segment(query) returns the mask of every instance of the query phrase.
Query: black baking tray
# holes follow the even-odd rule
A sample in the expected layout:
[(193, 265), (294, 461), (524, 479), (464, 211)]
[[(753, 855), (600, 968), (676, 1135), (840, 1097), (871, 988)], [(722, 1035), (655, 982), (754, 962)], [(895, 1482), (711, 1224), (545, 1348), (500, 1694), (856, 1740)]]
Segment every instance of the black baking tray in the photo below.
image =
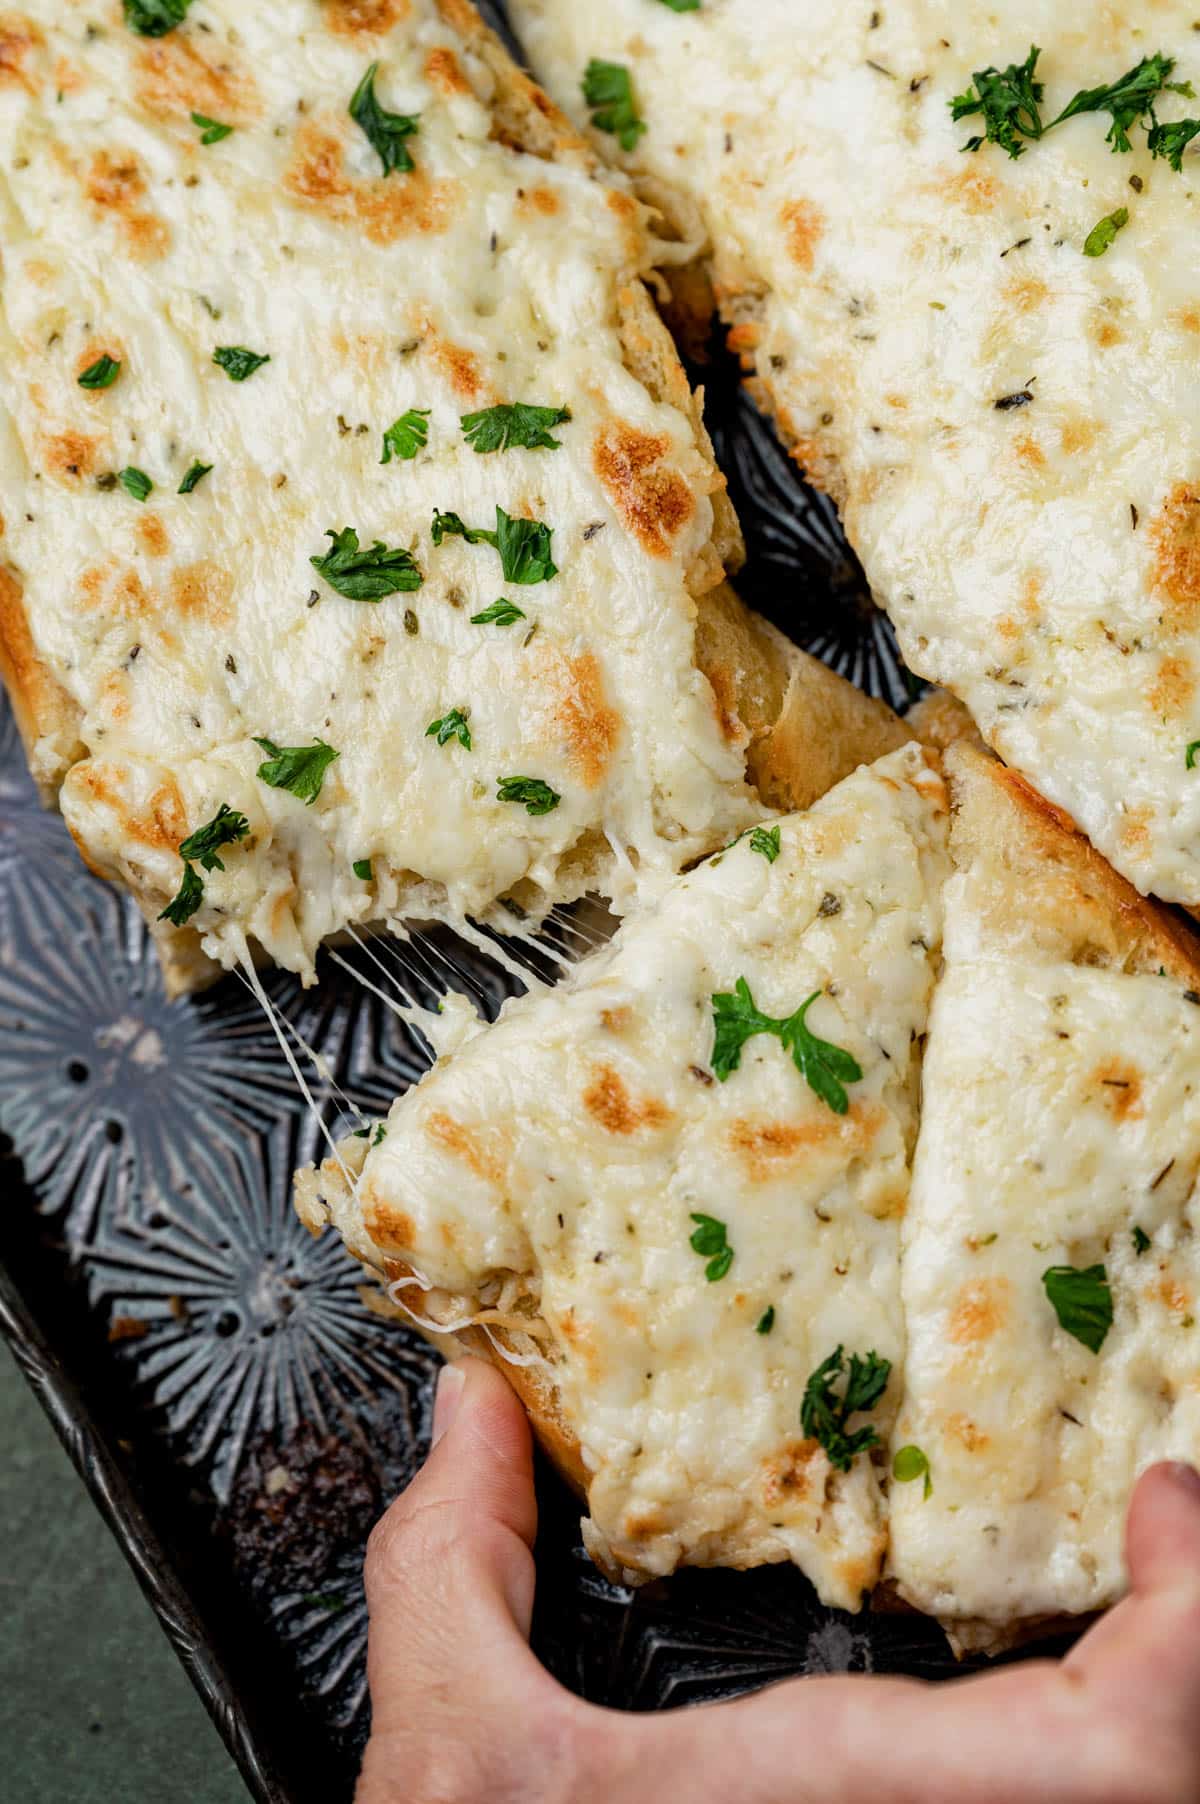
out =
[[(334, 1235), (314, 1242), (291, 1213), (290, 1173), (318, 1153), (318, 1133), (258, 1004), (236, 976), (196, 998), (168, 1004), (141, 917), (125, 898), (86, 874), (60, 820), (38, 808), (11, 717), (0, 713), (0, 1151), (6, 1203), (0, 1325), (258, 1800), (349, 1800), (368, 1721), (361, 1560), (369, 1524), (419, 1464), (428, 1436), (435, 1357), (416, 1335), (367, 1314), (358, 1295), (358, 1270)], [(604, 1581), (581, 1550), (577, 1507), (549, 1472), (542, 1473), (535, 1646), (550, 1668), (585, 1697), (638, 1711), (732, 1695), (793, 1673), (882, 1670), (937, 1677), (956, 1669), (939, 1630), (916, 1616), (849, 1616), (823, 1607), (794, 1568), (687, 1574), (633, 1593)], [(717, 345), (702, 371), (709, 423), (745, 531), (750, 558), (738, 588), (797, 641), (873, 694), (903, 709), (917, 692), (826, 499), (808, 489), (740, 388), (735, 365)], [(280, 972), (265, 980), (275, 1005), (320, 1052), (336, 1084), (365, 1114), (377, 1114), (426, 1067), (427, 1051), (350, 973), (324, 958), (318, 987), (306, 992)], [(440, 933), (405, 952), (407, 991), (427, 1001), (454, 969), (493, 1012), (512, 984), (474, 950)], [(329, 1128), (345, 1126), (344, 1105), (314, 1074), (314, 1093)]]

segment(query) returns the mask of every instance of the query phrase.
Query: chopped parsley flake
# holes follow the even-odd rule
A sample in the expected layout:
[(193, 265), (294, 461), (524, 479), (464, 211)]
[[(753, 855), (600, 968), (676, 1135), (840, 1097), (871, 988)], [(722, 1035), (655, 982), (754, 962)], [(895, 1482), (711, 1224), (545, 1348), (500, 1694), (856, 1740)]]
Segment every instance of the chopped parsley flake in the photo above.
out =
[(768, 1335), (772, 1330), (774, 1325), (776, 1313), (774, 1305), (769, 1305), (759, 1318), (755, 1330), (758, 1335)]
[(892, 1362), (869, 1351), (863, 1359), (852, 1353), (844, 1390), (840, 1395), (834, 1388), (844, 1369), (844, 1348), (840, 1345), (808, 1378), (801, 1409), (802, 1432), (820, 1443), (834, 1467), (847, 1473), (855, 1456), (880, 1443), (876, 1427), (870, 1424), (847, 1434), (847, 1423), (852, 1415), (872, 1409), (886, 1390)]
[(431, 722), (426, 731), (425, 737), (435, 737), (439, 746), (444, 746), (456, 738), (461, 746), (468, 750), (472, 749), (472, 741), (467, 716), (461, 709), (453, 708), (442, 717)]
[(79, 386), (91, 391), (107, 389), (114, 383), (122, 367), (121, 362), (104, 353), (77, 377)]
[(414, 591), (422, 585), (422, 574), (411, 553), (403, 548), (388, 548), (378, 539), (369, 549), (360, 549), (356, 529), (347, 527), (338, 532), (330, 528), (325, 535), (334, 542), (328, 552), (310, 557), (310, 563), (334, 590), (349, 599), (375, 603), (393, 593)]
[(1173, 82), (1168, 79), (1175, 66), (1175, 60), (1159, 52), (1143, 59), (1114, 82), (1078, 92), (1052, 124), (1058, 124), (1075, 115), (1092, 112), (1108, 112), (1113, 120), (1105, 139), (1115, 152), (1128, 153), (1132, 147), (1128, 134), (1131, 127), (1149, 117), (1151, 125), (1155, 124), (1153, 102), (1162, 92), (1172, 92), (1194, 98), (1194, 91), (1190, 82)]
[(158, 919), (165, 919), (177, 927), (183, 927), (200, 908), (203, 897), (203, 882), (192, 861), (197, 860), (205, 871), (226, 869), (219, 853), (221, 848), (244, 839), (249, 831), (249, 823), (245, 816), (222, 802), (213, 818), (180, 842), (178, 850), (184, 864), (182, 880), (177, 894), (159, 914)]
[(1200, 752), (1200, 740), (1188, 743), (1186, 748), (1185, 757), (1185, 767), (1190, 770), (1195, 768), (1197, 752)]
[(751, 851), (764, 857), (772, 865), (780, 855), (780, 827), (776, 825), (768, 829), (760, 828), (753, 829), (749, 836), (749, 847)]
[(124, 0), (124, 13), (126, 25), (137, 34), (155, 38), (167, 35), (184, 21), (191, 0)]
[(924, 1478), (923, 1498), (928, 1501), (933, 1489), (928, 1458), (918, 1446), (910, 1444), (897, 1450), (892, 1463), (892, 1474), (900, 1483), (908, 1483)]
[(701, 0), (660, 0), (660, 3), (665, 5), (677, 13), (697, 11), (701, 9)]
[(369, 66), (353, 96), (348, 109), (350, 116), (361, 129), (380, 157), (385, 177), (394, 171), (407, 172), (415, 168), (405, 140), (419, 131), (419, 117), (388, 112), (382, 107), (375, 93), (375, 81), (380, 64), (376, 61)]
[(432, 526), (433, 544), (439, 547), (446, 537), (459, 536), (470, 544), (487, 543), (499, 551), (504, 580), (525, 586), (551, 580), (558, 572), (551, 556), (552, 530), (542, 522), (510, 516), (497, 504), (495, 529), (469, 528), (457, 513), (435, 510)]
[(704, 1213), (691, 1213), (690, 1218), (697, 1225), (690, 1237), (690, 1244), (694, 1252), (707, 1259), (705, 1274), (708, 1282), (715, 1282), (725, 1278), (732, 1264), (735, 1251), (728, 1245), (726, 1224)]
[(525, 613), (508, 599), (501, 597), (481, 612), (470, 617), (470, 624), (496, 624), (502, 626), (513, 625), (517, 620), (526, 618)]
[(219, 346), (214, 351), (212, 361), (224, 370), (232, 381), (241, 383), (272, 359), (269, 354), (260, 354), (238, 346)]
[(645, 124), (637, 115), (630, 72), (624, 65), (593, 58), (587, 65), (582, 84), (583, 95), (592, 115), (592, 124), (597, 129), (617, 136), (622, 148), (627, 151), (634, 150), (640, 137), (647, 129)]
[(250, 828), (246, 816), (222, 803), (214, 817), (182, 841), (178, 847), (180, 856), (187, 860), (197, 860), (205, 871), (225, 868), (218, 854), (221, 847), (239, 842), (248, 835)]
[(230, 125), (214, 120), (199, 112), (193, 111), (190, 116), (194, 125), (200, 130), (201, 136), (200, 140), (202, 145), (207, 146), (221, 141), (232, 133), (234, 128)]
[(565, 407), (554, 408), (523, 403), (499, 405), (461, 417), (461, 425), (467, 441), (478, 454), (486, 454), (514, 448), (561, 448), (561, 441), (552, 437), (550, 429), (570, 421), (570, 410)]
[(412, 460), (427, 443), (429, 409), (411, 409), (401, 416), (383, 433), (383, 453), (380, 461), (383, 465), (390, 463), (394, 457), (405, 461)]
[(528, 814), (532, 816), (544, 815), (554, 810), (560, 804), (561, 796), (542, 780), (518, 775), (499, 779), (496, 800), (524, 805)]
[(1040, 114), (1044, 85), (1033, 76), (1040, 50), (1033, 45), (1024, 63), (1008, 65), (1003, 71), (991, 66), (974, 73), (972, 86), (949, 102), (953, 121), (979, 114), (984, 118), (984, 134), (971, 137), (962, 148), (967, 151), (978, 151), (985, 142), (996, 143), (1015, 159), (1024, 153), (1023, 138), (1039, 139), (1044, 129)]
[(1050, 1267), (1042, 1275), (1044, 1288), (1062, 1329), (1097, 1354), (1113, 1322), (1113, 1303), (1105, 1268), (1101, 1263), (1087, 1268), (1076, 1268), (1068, 1265)]
[(373, 872), (372, 861), (368, 858), (354, 861), (352, 868), (354, 876), (363, 881), (369, 882), (373, 880)]
[(185, 474), (177, 492), (183, 495), (190, 494), (211, 471), (214, 466), (204, 464), (196, 460)]
[(1128, 222), (1129, 218), (1128, 208), (1122, 206), (1109, 215), (1101, 218), (1091, 230), (1084, 242), (1083, 255), (1093, 258), (1103, 255), (1114, 241), (1117, 234)]
[(127, 466), (119, 472), (119, 480), (122, 486), (129, 495), (140, 502), (145, 502), (153, 490), (154, 485), (151, 479), (141, 470), (133, 466)]
[(304, 747), (280, 747), (267, 738), (255, 737), (254, 742), (269, 756), (257, 769), (256, 775), (270, 786), (288, 791), (309, 805), (315, 802), (321, 791), (327, 770), (340, 753), (318, 738), (313, 745)]
[(816, 990), (789, 1018), (772, 1018), (758, 1011), (745, 977), (737, 979), (735, 993), (712, 995), (714, 1033), (713, 1072), (722, 1083), (739, 1067), (743, 1047), (749, 1039), (763, 1032), (777, 1037), (814, 1093), (839, 1115), (847, 1113), (849, 1101), (844, 1085), (861, 1080), (864, 1072), (850, 1053), (813, 1035), (804, 1023), (807, 1010), (822, 992)]
[(185, 861), (182, 879), (179, 889), (172, 901), (166, 905), (157, 918), (168, 921), (178, 927), (183, 927), (200, 908), (203, 897), (203, 882), (192, 864)]
[(387, 1131), (385, 1122), (380, 1122), (376, 1125), (373, 1136), (369, 1126), (353, 1131), (353, 1136), (370, 1140), (372, 1148), (379, 1146), (386, 1137)]
[(1140, 1258), (1151, 1247), (1151, 1239), (1139, 1225), (1135, 1225), (1132, 1231), (1132, 1241), (1136, 1256)]

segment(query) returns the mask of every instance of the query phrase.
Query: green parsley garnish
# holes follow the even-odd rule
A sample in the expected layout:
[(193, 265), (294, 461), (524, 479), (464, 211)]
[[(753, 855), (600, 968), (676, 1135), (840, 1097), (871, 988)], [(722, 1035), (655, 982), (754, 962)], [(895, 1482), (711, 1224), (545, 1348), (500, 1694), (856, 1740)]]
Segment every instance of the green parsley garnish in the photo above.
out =
[(554, 810), (560, 804), (561, 796), (542, 780), (523, 776), (511, 776), (498, 780), (497, 800), (525, 805), (528, 814), (532, 816), (544, 815)]
[(488, 624), (492, 623), (502, 626), (512, 625), (516, 620), (526, 618), (525, 612), (503, 596), (481, 612), (470, 617), (470, 624)]
[(468, 750), (472, 749), (472, 742), (467, 716), (461, 709), (453, 708), (442, 717), (431, 722), (426, 731), (425, 737), (435, 737), (439, 746), (444, 746), (452, 739), (456, 738), (462, 747)]
[(737, 979), (735, 993), (712, 995), (714, 1034), (712, 1068), (719, 1081), (724, 1082), (740, 1064), (742, 1048), (751, 1037), (764, 1032), (777, 1037), (814, 1093), (839, 1115), (847, 1113), (849, 1102), (844, 1084), (861, 1080), (864, 1072), (850, 1053), (813, 1035), (804, 1023), (807, 1010), (822, 992), (816, 991), (789, 1017), (776, 1019), (758, 1011), (745, 977)]
[(224, 865), (218, 854), (221, 847), (239, 842), (247, 836), (250, 830), (248, 820), (243, 813), (231, 809), (223, 802), (214, 817), (182, 841), (178, 849), (181, 857), (187, 860), (198, 860), (204, 870), (225, 869)]
[(214, 466), (206, 465), (201, 462), (195, 461), (185, 475), (178, 489), (178, 494), (190, 494), (211, 470)]
[(154, 485), (151, 479), (141, 470), (133, 466), (127, 466), (119, 472), (119, 481), (129, 495), (140, 502), (145, 502), (153, 490)]
[(1172, 92), (1194, 98), (1194, 90), (1190, 82), (1173, 82), (1168, 80), (1176, 61), (1160, 52), (1144, 58), (1115, 82), (1078, 92), (1052, 123), (1056, 125), (1077, 114), (1108, 111), (1113, 121), (1105, 138), (1115, 152), (1128, 153), (1132, 147), (1128, 134), (1131, 127), (1149, 117), (1151, 125), (1156, 124), (1152, 104), (1161, 92)]
[(88, 390), (101, 390), (109, 388), (115, 381), (122, 367), (121, 362), (104, 353), (77, 377), (78, 385)]
[(238, 383), (242, 382), (271, 360), (270, 354), (258, 354), (243, 347), (221, 346), (214, 350), (212, 361), (224, 370), (231, 380)]
[(730, 1269), (734, 1256), (734, 1250), (728, 1245), (726, 1225), (717, 1219), (703, 1213), (691, 1213), (690, 1218), (697, 1225), (690, 1237), (690, 1244), (694, 1252), (707, 1259), (705, 1273), (708, 1283), (722, 1280)]
[(1148, 147), (1153, 157), (1167, 160), (1171, 168), (1178, 173), (1182, 173), (1182, 157), (1187, 146), (1200, 132), (1200, 119), (1186, 118), (1175, 122), (1159, 123), (1156, 118), (1148, 129), (1147, 138)]
[(347, 526), (339, 532), (328, 528), (326, 535), (334, 542), (328, 552), (310, 557), (310, 563), (336, 592), (350, 599), (375, 603), (393, 593), (414, 591), (422, 585), (422, 574), (411, 553), (403, 548), (388, 548), (378, 539), (369, 549), (360, 549), (357, 531)]
[(194, 111), (190, 114), (192, 121), (201, 132), (201, 144), (207, 146), (222, 140), (231, 134), (234, 130), (232, 126), (212, 119), (199, 112)]
[(1176, 61), (1160, 52), (1145, 58), (1112, 83), (1079, 91), (1055, 119), (1043, 123), (1039, 107), (1045, 90), (1034, 74), (1040, 50), (1032, 45), (1024, 63), (1001, 70), (991, 67), (975, 73), (972, 87), (949, 102), (953, 120), (981, 113), (985, 122), (984, 135), (970, 138), (962, 149), (976, 152), (984, 142), (994, 142), (1015, 158), (1024, 153), (1024, 139), (1035, 140), (1069, 118), (1085, 113), (1108, 112), (1112, 122), (1105, 138), (1114, 152), (1125, 153), (1131, 151), (1130, 129), (1139, 122), (1147, 131), (1147, 144), (1152, 157), (1165, 159), (1179, 172), (1185, 147), (1200, 131), (1200, 121), (1187, 119), (1160, 125), (1154, 112), (1154, 101), (1166, 91), (1194, 98), (1192, 83), (1169, 80)]
[(157, 918), (168, 921), (178, 927), (183, 927), (199, 908), (203, 898), (203, 883), (192, 864), (185, 861), (180, 887), (172, 901), (166, 905)]
[(907, 1445), (896, 1452), (892, 1464), (892, 1474), (900, 1483), (908, 1483), (924, 1478), (923, 1498), (928, 1501), (933, 1489), (928, 1458), (923, 1451), (915, 1445)]
[(644, 122), (637, 116), (630, 73), (624, 65), (593, 58), (588, 64), (582, 82), (583, 95), (592, 115), (592, 124), (597, 129), (617, 136), (623, 150), (632, 151), (647, 128)]
[(768, 829), (754, 828), (749, 835), (749, 847), (751, 851), (764, 857), (772, 865), (780, 855), (780, 827), (776, 825)]
[(369, 1126), (354, 1131), (352, 1136), (371, 1140), (372, 1147), (378, 1147), (386, 1137), (387, 1129), (385, 1123), (380, 1122), (376, 1125), (373, 1136)]
[(852, 1415), (873, 1408), (886, 1389), (892, 1362), (869, 1351), (861, 1361), (857, 1354), (851, 1354), (845, 1389), (840, 1396), (833, 1387), (843, 1372), (844, 1350), (840, 1345), (808, 1378), (801, 1409), (801, 1424), (804, 1435), (817, 1439), (835, 1468), (847, 1473), (855, 1456), (880, 1443), (875, 1426), (869, 1424), (848, 1435), (846, 1425)]
[(558, 573), (551, 556), (552, 530), (542, 522), (510, 517), (499, 504), (496, 509), (496, 526), (495, 530), (467, 527), (457, 513), (435, 510), (432, 526), (433, 544), (439, 547), (447, 536), (463, 537), (469, 544), (488, 543), (499, 551), (504, 579), (520, 585), (531, 585), (550, 580)]
[(320, 794), (328, 767), (340, 754), (319, 738), (313, 745), (305, 747), (280, 747), (268, 738), (255, 737), (254, 742), (269, 756), (257, 769), (257, 776), (272, 787), (285, 789), (311, 806)]
[(1002, 71), (993, 66), (974, 72), (972, 86), (949, 102), (953, 121), (980, 113), (985, 123), (984, 135), (970, 138), (962, 149), (977, 152), (986, 141), (998, 144), (1014, 159), (1024, 153), (1022, 138), (1038, 139), (1044, 130), (1040, 115), (1040, 104), (1045, 90), (1033, 74), (1041, 51), (1033, 45), (1023, 65), (1010, 64)]
[(1060, 1326), (1094, 1353), (1098, 1353), (1113, 1321), (1113, 1303), (1104, 1265), (1097, 1264), (1090, 1267), (1053, 1266), (1041, 1274), (1046, 1294), (1056, 1313)]
[(1122, 206), (1109, 215), (1099, 220), (1089, 233), (1083, 244), (1083, 255), (1094, 258), (1103, 255), (1112, 244), (1118, 232), (1128, 223), (1129, 215), (1128, 209)]
[(769, 1305), (757, 1321), (755, 1331), (760, 1335), (769, 1334), (773, 1329), (776, 1313), (774, 1305)]
[(401, 416), (383, 433), (383, 454), (380, 460), (382, 464), (391, 463), (393, 456), (404, 461), (412, 460), (427, 444), (429, 409), (411, 409)]
[(1151, 1247), (1151, 1239), (1139, 1225), (1135, 1225), (1132, 1231), (1132, 1241), (1136, 1256), (1140, 1258)]
[(419, 131), (419, 117), (388, 112), (382, 107), (375, 93), (375, 80), (380, 64), (376, 61), (370, 65), (355, 91), (349, 107), (349, 115), (362, 130), (380, 157), (385, 177), (394, 171), (407, 172), (415, 168), (405, 140)]
[(499, 405), (463, 416), (460, 423), (467, 441), (478, 454), (486, 454), (514, 448), (561, 448), (561, 442), (552, 436), (550, 429), (571, 420), (570, 410), (565, 407), (554, 408), (522, 403)]
[(191, 0), (124, 0), (124, 14), (127, 27), (140, 35), (157, 38), (167, 35), (184, 21)]
[(701, 0), (660, 0), (660, 3), (665, 5), (677, 13), (682, 13), (700, 10)]
[(354, 861), (352, 865), (352, 870), (355, 877), (363, 881), (373, 881), (372, 861), (368, 858)]
[(1197, 752), (1200, 752), (1200, 740), (1189, 743), (1186, 748), (1185, 759), (1185, 767), (1190, 770), (1195, 768)]
[(157, 917), (182, 928), (199, 908), (203, 897), (203, 883), (192, 861), (197, 860), (205, 871), (226, 869), (218, 853), (222, 847), (239, 842), (249, 833), (249, 822), (244, 815), (222, 803), (214, 817), (180, 842), (178, 850), (184, 864), (182, 880), (177, 894)]

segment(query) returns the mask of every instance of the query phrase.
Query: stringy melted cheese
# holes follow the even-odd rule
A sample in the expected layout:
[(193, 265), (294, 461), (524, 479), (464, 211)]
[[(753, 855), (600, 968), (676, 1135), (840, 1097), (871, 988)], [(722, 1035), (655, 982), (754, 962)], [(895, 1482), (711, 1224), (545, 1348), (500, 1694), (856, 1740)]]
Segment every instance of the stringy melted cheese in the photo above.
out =
[[(1200, 1162), (1200, 1007), (1167, 978), (988, 955), (978, 943), (962, 878), (953, 879), (946, 896), (946, 969), (934, 997), (924, 1063), (922, 1116), (902, 1255), (902, 1296), (907, 1329), (906, 1393), (893, 1445), (917, 1444), (929, 1459), (932, 1495), (918, 1482), (891, 1486), (891, 1571), (908, 1601), (940, 1617), (968, 1646), (1016, 1619), (1093, 1610), (1113, 1602), (1123, 1589), (1122, 1526), (1131, 1486), (1139, 1472), (1158, 1458), (1193, 1458), (1200, 1439), (1200, 1259), (1195, 1185)], [(1041, 1278), (1050, 1265), (1105, 1266), (1112, 1291), (1115, 1318), (1098, 1356), (1061, 1328)], [(1152, 1242), (1139, 1257), (1132, 1234), (1136, 1224)]]
[[(211, 955), (230, 963), (248, 932), (278, 962), (310, 976), (316, 943), (345, 924), (424, 908), (461, 917), (514, 890), (534, 910), (595, 883), (623, 900), (743, 826), (751, 813), (737, 748), (723, 739), (708, 686), (693, 666), (694, 588), (714, 581), (711, 459), (688, 418), (654, 399), (623, 364), (617, 305), (647, 255), (634, 202), (569, 145), (555, 163), (513, 149), (494, 134), (491, 74), (434, 0), (280, 0), (268, 6), (196, 0), (183, 27), (156, 41), (127, 30), (118, 0), (45, 0), (0, 19), (0, 211), (4, 240), (0, 341), (0, 618), (23, 608), (38, 652), (80, 712), (79, 734), (49, 730), (33, 756), (90, 862), (128, 882), (153, 914), (179, 886), (178, 841), (226, 803), (248, 815), (253, 835), (207, 875), (198, 926)], [(339, 597), (309, 565), (343, 526), (415, 551), (425, 586), (371, 605)], [(539, 587), (506, 585), (495, 550), (429, 538), (435, 506), (492, 528), (497, 504), (551, 525), (558, 578)], [(517, 399), (572, 409), (558, 449), (478, 456), (463, 440), (460, 414)], [(412, 173), (390, 175), (346, 108), (371, 60), (382, 105), (420, 116)], [(322, 738), (339, 751), (313, 807), (260, 781), (254, 735), (297, 746)], [(380, 463), (383, 430), (410, 408), (430, 409), (428, 448), (410, 462)], [(563, 797), (539, 818), (495, 799), (498, 777), (540, 777)], [(271, 362), (238, 385), (211, 361), (222, 344), (269, 354)], [(473, 751), (424, 737), (427, 725), (455, 707), (469, 710)], [(507, 592), (529, 617), (514, 627), (472, 626), (468, 618)], [(104, 351), (123, 362), (114, 387), (89, 394), (76, 377)], [(129, 464), (156, 484), (144, 506), (112, 481)], [(203, 147), (192, 109), (237, 128), (221, 142)], [(175, 492), (195, 459), (215, 467), (190, 496)], [(351, 872), (372, 858), (373, 885)]]
[[(897, 1244), (916, 1124), (917, 1037), (923, 1033), (940, 936), (940, 891), (946, 868), (944, 785), (911, 746), (850, 777), (806, 815), (782, 820), (780, 857), (771, 864), (744, 840), (674, 884), (656, 909), (624, 923), (614, 942), (546, 997), (522, 1000), (398, 1101), (353, 1193), (328, 1182), (332, 1218), (354, 1251), (375, 1265), (402, 1258), (441, 1291), (440, 1320), (460, 1319), (514, 1273), (541, 1309), (566, 1419), (578, 1436), (590, 1475), (588, 1543), (623, 1568), (662, 1575), (681, 1563), (745, 1566), (788, 1559), (802, 1565), (827, 1601), (855, 1609), (878, 1574), (886, 1539), (878, 1472), (868, 1456), (841, 1475), (799, 1426), (806, 1379), (835, 1348), (903, 1359)], [(712, 997), (745, 976), (760, 1009), (780, 1017), (822, 989), (807, 1018), (813, 1032), (852, 1052), (864, 1071), (840, 1117), (811, 1091), (775, 1037), (751, 1038), (726, 1083), (712, 1077)], [(694, 1212), (722, 1220), (735, 1255), (728, 1275), (712, 1283), (689, 1243)], [(891, 1389), (875, 1416), (885, 1429), (895, 1406)], [(770, 1333), (755, 1332), (769, 1306), (776, 1312)]]
[[(1194, 7), (1175, 0), (1147, 8), (1022, 0), (998, 8), (959, 0), (710, 0), (687, 14), (649, 0), (513, 0), (511, 11), (536, 70), (579, 122), (587, 120), (579, 79), (591, 56), (627, 64), (646, 131), (630, 158), (599, 132), (595, 142), (661, 193), (691, 232), (709, 232), (719, 301), (736, 325), (732, 342), (755, 363), (798, 458), (833, 488), (875, 591), (894, 617), (907, 663), (962, 696), (989, 742), (1073, 817), (1136, 887), (1193, 906), (1200, 904), (1200, 771), (1185, 768), (1184, 747), (1200, 736), (1200, 395), (1200, 190), (1195, 146), (1178, 174), (1148, 155), (1140, 126), (1130, 155), (1114, 155), (1105, 141), (1109, 115), (1077, 116), (1013, 159), (994, 146), (962, 154), (980, 118), (952, 122), (948, 104), (985, 65), (1019, 62), (1038, 44), (1048, 121), (1078, 89), (1111, 81), (1156, 49), (1177, 57), (1176, 78), (1200, 80)], [(1121, 206), (1131, 218), (1103, 257), (1081, 254), (1091, 228)], [(1196, 113), (1196, 102), (1166, 94), (1157, 108), (1163, 121)], [(1030, 403), (997, 410), (996, 401), (1025, 392)]]

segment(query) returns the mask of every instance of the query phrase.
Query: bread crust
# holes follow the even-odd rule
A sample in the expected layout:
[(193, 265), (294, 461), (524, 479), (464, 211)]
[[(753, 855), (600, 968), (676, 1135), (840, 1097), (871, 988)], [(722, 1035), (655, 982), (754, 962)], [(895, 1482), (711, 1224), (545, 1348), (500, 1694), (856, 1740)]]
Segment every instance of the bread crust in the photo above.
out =
[(38, 653), (29, 622), (21, 584), (13, 570), (0, 563), (0, 679), (8, 693), (28, 761), (44, 805), (53, 806), (63, 774), (84, 749), (77, 735), (81, 712)]

